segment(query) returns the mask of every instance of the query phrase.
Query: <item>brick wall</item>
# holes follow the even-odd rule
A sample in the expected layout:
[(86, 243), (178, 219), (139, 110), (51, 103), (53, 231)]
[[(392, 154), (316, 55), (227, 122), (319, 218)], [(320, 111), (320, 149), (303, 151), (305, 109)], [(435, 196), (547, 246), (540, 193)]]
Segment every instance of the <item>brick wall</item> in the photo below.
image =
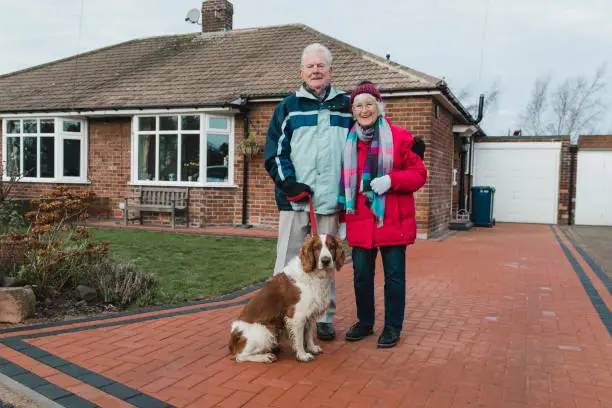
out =
[[(62, 184), (73, 191), (93, 190), (97, 196), (90, 212), (91, 217), (97, 218), (122, 217), (119, 205), (126, 197), (131, 200), (137, 196), (137, 186), (129, 186), (130, 178), (131, 148), (130, 144), (131, 126), (131, 118), (88, 118), (89, 137), (88, 174), (91, 184)], [(241, 211), (241, 188), (190, 188), (189, 224), (196, 225), (228, 225), (240, 223)], [(23, 182), (17, 184), (12, 193), (13, 197), (33, 198), (54, 187), (56, 184)], [(170, 224), (168, 214), (148, 213), (144, 218), (144, 223), (155, 223)], [(235, 171), (235, 183), (242, 186), (242, 163)], [(242, 123), (237, 121), (236, 140), (242, 133)]]
[[(112, 215), (114, 209), (118, 209), (119, 203), (126, 194), (126, 186), (130, 177), (130, 118), (106, 118), (104, 119), (89, 119), (89, 128), (88, 176), (92, 184), (61, 184), (67, 188), (76, 191), (93, 190), (97, 196), (89, 214), (94, 217), (108, 217)], [(52, 189), (56, 184), (23, 182), (17, 184), (12, 191), (13, 197), (30, 198), (37, 197), (45, 191)]]
[[(440, 154), (432, 155), (429, 145), (431, 141), (432, 117), (433, 104), (430, 98), (396, 98), (386, 100), (386, 113), (394, 124), (407, 128), (416, 136), (422, 137), (428, 145), (426, 156), (426, 164), (431, 173), (431, 166), (437, 169), (444, 165), (444, 169), (434, 171), (436, 184), (434, 189), (430, 190), (430, 182), (416, 194), (416, 202), (418, 233), (422, 236), (432, 235), (429, 226), (433, 225), (436, 231), (445, 228), (448, 218), (438, 217), (430, 221), (430, 191), (434, 191), (434, 198), (446, 201), (440, 205), (445, 207), (448, 211), (450, 204), (450, 188), (451, 166), (448, 158), (451, 154)], [(248, 223), (259, 226), (269, 226), (276, 227), (278, 222), (278, 212), (274, 200), (273, 183), (265, 170), (263, 162), (263, 154), (259, 154), (250, 162), (248, 184)], [(265, 142), (265, 134), (276, 103), (254, 105), (249, 116), (249, 131), (263, 146)], [(441, 109), (440, 119), (434, 125), (437, 138), (446, 138), (453, 144), (450, 120), (450, 115)], [(240, 199), (236, 213), (236, 223), (241, 220), (242, 180), (243, 162), (241, 157), (236, 157), (236, 184), (240, 186), (236, 194)], [(242, 137), (243, 127), (241, 120), (236, 120), (236, 137), (237, 141)], [(445, 149), (444, 144), (433, 143), (439, 149)], [(444, 163), (444, 159), (438, 159), (438, 156), (446, 157), (448, 163)], [(437, 192), (445, 190), (445, 194)]]
[[(274, 183), (265, 170), (263, 151), (249, 161), (248, 174), (248, 205), (247, 209), (248, 223), (255, 226), (276, 228), (278, 224), (278, 212), (274, 197)], [(277, 103), (262, 103), (252, 107), (249, 114), (249, 133), (264, 147), (267, 129)], [(235, 181), (239, 188), (236, 194), (239, 198), (236, 223), (240, 223), (242, 218), (243, 172), (244, 164), (242, 156), (236, 155), (236, 161), (235, 172), (236, 176)], [(236, 120), (236, 143), (243, 137), (243, 120)]]
[(441, 235), (447, 230), (451, 215), (452, 197), (452, 179), (453, 159), (455, 148), (455, 139), (452, 132), (452, 115), (440, 105), (438, 117), (434, 117), (433, 112), (435, 102), (429, 98), (427, 109), (422, 112), (424, 120), (429, 121), (430, 127), (427, 138), (428, 144), (426, 156), (426, 162), (429, 172), (428, 192), (429, 198), (429, 219), (427, 232), (429, 237)]
[[(570, 176), (572, 157), (570, 149), (570, 138), (566, 136), (553, 137), (507, 137), (483, 138), (478, 141), (483, 142), (509, 143), (558, 142), (562, 142), (559, 182), (558, 224), (568, 224), (569, 220), (569, 210), (570, 196), (573, 202), (575, 202), (576, 167), (574, 164), (574, 188), (570, 195)], [(572, 205), (572, 214), (575, 210), (575, 205)]]
[(578, 144), (579, 148), (602, 149), (612, 149), (612, 135), (583, 135), (579, 137)]
[[(427, 146), (425, 157), (425, 163), (429, 172), (429, 177), (431, 177), (431, 151), (430, 147), (431, 117), (432, 108), (431, 99), (423, 97), (424, 98), (395, 98), (385, 100), (386, 110), (387, 115), (395, 125), (407, 128), (414, 136), (423, 138)], [(417, 228), (417, 232), (420, 237), (427, 237), (430, 224), (430, 178), (425, 186), (415, 194)]]
[[(89, 134), (88, 175), (91, 182), (91, 187), (97, 196), (108, 198), (108, 213), (113, 214), (119, 210), (119, 203), (126, 197), (128, 184), (130, 180), (131, 146), (130, 147), (131, 118), (124, 117), (122, 118), (96, 118), (88, 120)], [(38, 185), (43, 188), (48, 185)]]
[[(429, 173), (428, 183), (416, 195), (416, 203), (418, 234), (422, 237), (431, 236), (444, 231), (450, 218), (452, 169), (454, 144), (450, 114), (441, 107), (439, 118), (433, 118), (433, 100), (427, 97), (395, 98), (386, 101), (387, 114), (396, 125), (407, 128), (416, 136), (422, 137), (427, 145), (425, 160)], [(121, 217), (120, 202), (126, 197), (132, 199), (136, 196), (137, 186), (130, 186), (130, 146), (131, 118), (89, 118), (89, 165), (88, 173), (91, 185), (68, 185), (74, 189), (91, 189), (100, 197), (104, 197), (100, 215)], [(243, 176), (244, 160), (240, 154), (235, 155), (234, 188), (191, 188), (189, 215), (190, 225), (236, 225), (242, 223)], [(278, 224), (278, 212), (274, 199), (274, 186), (264, 167), (262, 152), (249, 161), (247, 223), (255, 226), (276, 228)], [(277, 103), (262, 103), (251, 107), (249, 115), (249, 131), (263, 147), (268, 125)], [(18, 196), (33, 198), (53, 185), (42, 183), (20, 183), (14, 194)], [(159, 223), (170, 223), (167, 214), (147, 214), (144, 222)], [(237, 144), (244, 135), (244, 121), (238, 116), (235, 122), (235, 140)]]
[[(558, 223), (566, 225), (569, 223), (570, 199), (572, 202), (572, 220), (575, 213), (576, 173), (577, 169), (576, 163), (577, 157), (572, 157), (570, 146), (570, 139), (559, 139), (562, 143), (560, 170), (558, 219)], [(572, 164), (571, 164), (574, 159), (574, 172), (573, 176), (574, 184), (572, 191), (570, 191), (570, 177)]]
[(464, 189), (467, 189), (467, 178), (462, 170), (461, 158), (462, 150), (461, 138), (458, 136), (454, 136), (453, 168), (457, 170), (456, 184), (453, 188), (452, 210), (451, 219), (455, 217), (459, 208), (461, 207), (460, 198), (461, 179), (463, 176), (464, 182)]

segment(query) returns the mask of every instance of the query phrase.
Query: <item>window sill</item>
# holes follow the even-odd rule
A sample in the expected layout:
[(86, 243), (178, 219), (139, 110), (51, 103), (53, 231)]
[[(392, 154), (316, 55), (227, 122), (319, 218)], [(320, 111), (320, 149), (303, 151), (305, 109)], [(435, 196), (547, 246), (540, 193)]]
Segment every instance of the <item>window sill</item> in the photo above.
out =
[(206, 188), (238, 188), (238, 186), (234, 184), (226, 183), (219, 183), (209, 182), (205, 183), (193, 182), (178, 182), (156, 181), (134, 181), (127, 184), (130, 186), (140, 186), (163, 187), (183, 187)]
[[(22, 178), (17, 180), (16, 179), (16, 183), (29, 183), (52, 184), (73, 184), (90, 185), (93, 183), (89, 180), (64, 179), (39, 178)], [(11, 179), (7, 177), (3, 177), (2, 180), (5, 182), (10, 182)]]

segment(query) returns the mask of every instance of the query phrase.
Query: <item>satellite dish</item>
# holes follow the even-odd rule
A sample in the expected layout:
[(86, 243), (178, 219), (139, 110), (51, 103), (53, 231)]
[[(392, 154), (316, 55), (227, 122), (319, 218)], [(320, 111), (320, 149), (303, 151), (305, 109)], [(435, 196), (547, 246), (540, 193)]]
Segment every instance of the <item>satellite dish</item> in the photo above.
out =
[(188, 21), (195, 24), (198, 24), (201, 14), (200, 10), (199, 10), (195, 8), (190, 10), (189, 10), (185, 19), (185, 21)]

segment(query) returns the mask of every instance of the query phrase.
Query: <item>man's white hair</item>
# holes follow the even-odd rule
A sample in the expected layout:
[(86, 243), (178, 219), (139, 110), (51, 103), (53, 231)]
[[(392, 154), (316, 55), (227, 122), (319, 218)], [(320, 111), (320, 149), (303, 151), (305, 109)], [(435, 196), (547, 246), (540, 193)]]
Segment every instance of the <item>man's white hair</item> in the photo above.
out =
[(383, 102), (382, 101), (378, 101), (374, 96), (368, 93), (361, 93), (354, 97), (353, 104), (354, 106), (356, 103), (365, 102), (373, 102), (376, 104), (377, 110), (378, 115), (382, 115), (384, 118), (385, 114), (385, 107)]
[(305, 58), (308, 54), (319, 53), (323, 54), (326, 63), (330, 68), (332, 65), (332, 59), (333, 61), (332, 55), (328, 48), (323, 45), (319, 43), (312, 43), (306, 47), (303, 51), (301, 59), (301, 67), (303, 67)]

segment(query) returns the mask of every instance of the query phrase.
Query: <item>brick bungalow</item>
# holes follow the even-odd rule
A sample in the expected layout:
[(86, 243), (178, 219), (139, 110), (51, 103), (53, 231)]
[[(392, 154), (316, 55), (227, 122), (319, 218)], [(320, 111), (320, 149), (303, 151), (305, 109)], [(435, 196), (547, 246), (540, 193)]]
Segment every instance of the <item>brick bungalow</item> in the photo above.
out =
[[(265, 171), (261, 153), (250, 160), (236, 151), (236, 144), (248, 133), (263, 145), (268, 124), (277, 103), (300, 86), (298, 74), (301, 52), (306, 45), (317, 41), (326, 45), (334, 55), (333, 85), (349, 92), (363, 79), (370, 79), (381, 88), (390, 120), (423, 138), (427, 145), (425, 161), (430, 173), (428, 183), (417, 195), (417, 217), (420, 237), (432, 237), (444, 232), (459, 203), (463, 183), (452, 182), (461, 161), (465, 159), (463, 145), (481, 131), (475, 118), (467, 112), (443, 81), (359, 49), (301, 24), (232, 30), (233, 5), (225, 0), (207, 0), (202, 5), (202, 33), (137, 39), (1, 76), (0, 81), (1, 158), (6, 170), (30, 170), (13, 192), (18, 197), (35, 197), (52, 185), (67, 185), (75, 189), (93, 189), (100, 198), (97, 212), (103, 216), (121, 217), (123, 197), (133, 197), (141, 186), (189, 187), (189, 219), (191, 226), (244, 224), (262, 227), (276, 227), (277, 219), (272, 182)], [(165, 214), (151, 214), (147, 222), (168, 222)]]

